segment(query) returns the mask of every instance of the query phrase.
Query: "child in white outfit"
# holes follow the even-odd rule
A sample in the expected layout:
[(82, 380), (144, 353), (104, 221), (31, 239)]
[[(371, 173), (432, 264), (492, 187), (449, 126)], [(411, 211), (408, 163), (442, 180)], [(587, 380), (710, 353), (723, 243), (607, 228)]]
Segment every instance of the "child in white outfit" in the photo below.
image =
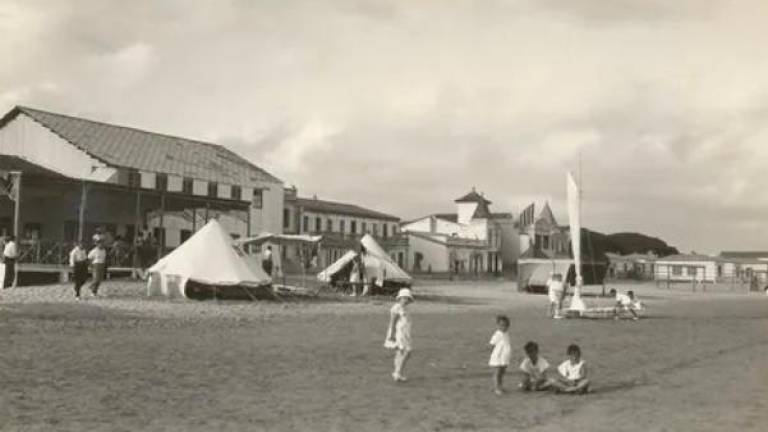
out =
[(508, 330), (510, 325), (509, 317), (504, 316), (497, 316), (496, 320), (497, 328), (489, 343), (494, 347), (490, 357), (489, 364), (493, 369), (494, 392), (498, 395), (503, 394), (503, 376), (510, 363), (511, 357), (511, 343)]
[(589, 392), (589, 384), (587, 366), (585, 362), (581, 357), (581, 352), (579, 346), (575, 344), (571, 344), (567, 349), (568, 359), (558, 366), (558, 376), (549, 380), (549, 384), (553, 386), (556, 392), (569, 393), (578, 393), (583, 394)]
[(539, 356), (539, 348), (537, 342), (529, 341), (524, 346), (526, 357), (520, 365), (520, 369), (523, 374), (523, 379), (519, 386), (524, 391), (534, 391), (543, 390), (548, 387), (547, 378), (547, 372), (549, 368), (549, 363), (543, 357)]
[(390, 320), (388, 328), (387, 337), (384, 346), (387, 348), (396, 350), (394, 361), (394, 370), (392, 374), (393, 379), (397, 382), (403, 382), (407, 380), (403, 374), (403, 370), (410, 355), (412, 349), (411, 334), (411, 320), (410, 316), (405, 307), (414, 300), (410, 289), (404, 288), (399, 290), (396, 300), (396, 304), (391, 307), (390, 314)]

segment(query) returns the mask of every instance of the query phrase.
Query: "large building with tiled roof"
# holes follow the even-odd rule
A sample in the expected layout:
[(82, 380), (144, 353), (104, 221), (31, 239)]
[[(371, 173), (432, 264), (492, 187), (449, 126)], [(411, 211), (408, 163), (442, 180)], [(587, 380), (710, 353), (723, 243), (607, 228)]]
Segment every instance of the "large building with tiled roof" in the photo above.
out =
[(415, 272), (422, 271), (464, 273), (499, 273), (505, 269), (513, 269), (519, 253), (519, 237), (515, 228), (513, 215), (507, 212), (493, 213), (490, 208), (492, 202), (473, 188), (470, 192), (455, 200), (456, 213), (434, 213), (402, 224), (402, 231), (408, 235), (412, 258), (412, 266), (408, 269)]
[(59, 243), (64, 244), (80, 239), (87, 240), (97, 227), (104, 228), (112, 234), (129, 240), (137, 236), (144, 226), (155, 233), (159, 251), (176, 246), (211, 217), (219, 216), (234, 236), (264, 231), (278, 231), (282, 229), (283, 201), (283, 182), (267, 171), (220, 145), (30, 108), (17, 106), (0, 119), (0, 172), (20, 171), (22, 180), (18, 227), (14, 227), (14, 205), (6, 197), (0, 207), (0, 231), (18, 231), (22, 241)]

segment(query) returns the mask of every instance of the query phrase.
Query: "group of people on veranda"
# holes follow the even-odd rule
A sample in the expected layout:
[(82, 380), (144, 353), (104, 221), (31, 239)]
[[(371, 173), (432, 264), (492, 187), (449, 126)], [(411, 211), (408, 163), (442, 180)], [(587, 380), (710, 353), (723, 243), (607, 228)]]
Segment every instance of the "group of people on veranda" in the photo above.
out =
[[(533, 341), (528, 341), (524, 347), (525, 356), (519, 367), (522, 377), (519, 388), (524, 391), (552, 390), (558, 393), (587, 393), (590, 387), (586, 362), (582, 359), (580, 346), (573, 344), (569, 345), (566, 350), (567, 358), (554, 370), (550, 369), (549, 362), (539, 355), (539, 345)], [(394, 362), (394, 369), (391, 375), (395, 382), (403, 382), (407, 381), (404, 371), (413, 349), (411, 333), (412, 321), (408, 307), (414, 300), (411, 290), (403, 287), (398, 293), (394, 304), (390, 310), (390, 318), (384, 347), (395, 351)], [(509, 333), (510, 319), (504, 315), (496, 317), (497, 329), (493, 334), (489, 343), (493, 347), (488, 364), (493, 369), (493, 390), (498, 396), (504, 393), (503, 378), (511, 362), (513, 350)]]

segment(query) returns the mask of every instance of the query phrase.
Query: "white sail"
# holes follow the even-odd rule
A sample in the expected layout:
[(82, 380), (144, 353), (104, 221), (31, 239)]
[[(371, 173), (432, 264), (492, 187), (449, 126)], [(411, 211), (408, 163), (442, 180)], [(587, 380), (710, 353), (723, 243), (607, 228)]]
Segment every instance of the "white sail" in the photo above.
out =
[(570, 171), (567, 175), (567, 196), (569, 220), (572, 250), (576, 275), (576, 284), (570, 306), (570, 310), (584, 311), (586, 306), (581, 298), (582, 275), (581, 272), (582, 268), (581, 263), (582, 256), (581, 249), (581, 223), (580, 206), (581, 196), (579, 186), (574, 179)]

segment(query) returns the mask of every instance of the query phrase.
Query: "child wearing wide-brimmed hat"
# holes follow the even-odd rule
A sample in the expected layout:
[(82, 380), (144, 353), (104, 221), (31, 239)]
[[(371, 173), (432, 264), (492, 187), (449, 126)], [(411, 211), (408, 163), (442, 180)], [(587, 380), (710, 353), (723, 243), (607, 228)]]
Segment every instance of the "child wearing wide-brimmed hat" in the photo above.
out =
[(394, 370), (392, 374), (393, 379), (397, 382), (403, 382), (407, 380), (403, 374), (403, 370), (412, 350), (411, 335), (411, 319), (409, 314), (406, 309), (407, 305), (414, 301), (411, 290), (407, 288), (399, 289), (396, 299), (396, 302), (390, 310), (390, 319), (385, 346), (387, 348), (396, 350), (394, 361)]

